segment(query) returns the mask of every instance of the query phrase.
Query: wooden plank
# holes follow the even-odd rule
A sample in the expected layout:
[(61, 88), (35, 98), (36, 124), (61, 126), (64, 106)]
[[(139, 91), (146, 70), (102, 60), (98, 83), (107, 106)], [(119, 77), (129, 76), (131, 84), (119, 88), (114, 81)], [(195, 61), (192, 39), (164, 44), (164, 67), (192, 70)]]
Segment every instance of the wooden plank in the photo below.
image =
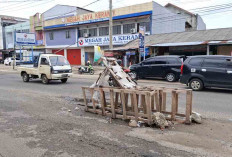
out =
[(151, 125), (152, 123), (152, 119), (151, 106), (151, 97), (150, 93), (146, 93), (145, 97), (146, 99), (146, 112), (148, 116), (148, 125)]
[(138, 98), (136, 93), (133, 93), (133, 97), (134, 101), (133, 100), (134, 104), (133, 102), (135, 116), (135, 120), (138, 121)]
[(103, 90), (104, 89), (100, 89), (99, 91), (100, 93), (101, 105), (102, 111), (102, 115), (105, 115), (105, 109), (106, 105), (105, 94)]
[(167, 93), (164, 91), (163, 90), (162, 97), (162, 107), (161, 111), (164, 112), (162, 111), (166, 111), (166, 103)]
[(190, 124), (190, 117), (191, 113), (192, 99), (192, 93), (191, 95), (192, 92), (191, 91), (187, 91), (186, 94), (186, 118), (185, 122), (186, 124)]
[(114, 97), (114, 93), (113, 90), (110, 90), (110, 96), (111, 108), (112, 118), (116, 118), (115, 109)]
[(125, 120), (127, 116), (126, 115), (126, 108), (125, 95), (123, 91), (121, 91), (121, 98), (123, 109), (123, 117)]
[(83, 97), (84, 98), (85, 110), (86, 112), (88, 109), (88, 107), (86, 95), (85, 88), (82, 87)]
[(129, 95), (130, 94), (128, 94), (123, 91), (125, 96), (125, 100), (126, 110), (128, 111), (129, 110), (128, 107), (128, 103), (129, 99), (128, 101)]
[(176, 104), (177, 106), (176, 101), (176, 91), (172, 91), (172, 104), (171, 111), (172, 109), (171, 113), (172, 111), (171, 116), (171, 120), (176, 120), (176, 116), (175, 118), (176, 114)]
[(151, 97), (151, 110), (154, 110), (155, 109), (154, 104), (155, 106), (155, 91), (154, 93), (150, 93)]
[(134, 101), (133, 94), (134, 93), (130, 94), (131, 104), (131, 111), (134, 112)]

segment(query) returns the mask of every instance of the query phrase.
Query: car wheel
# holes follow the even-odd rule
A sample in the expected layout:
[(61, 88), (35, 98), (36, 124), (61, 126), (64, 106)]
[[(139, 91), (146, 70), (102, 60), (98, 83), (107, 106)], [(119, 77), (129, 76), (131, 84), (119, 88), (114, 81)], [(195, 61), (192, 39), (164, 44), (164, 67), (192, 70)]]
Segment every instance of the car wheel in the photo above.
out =
[(11, 63), (9, 63), (9, 66), (11, 66)]
[(24, 82), (29, 82), (29, 75), (27, 73), (23, 73), (22, 78)]
[(49, 82), (49, 80), (46, 75), (42, 75), (41, 80), (42, 78), (42, 83), (44, 84), (48, 84)]
[(203, 89), (204, 87), (203, 82), (199, 79), (192, 79), (189, 83), (189, 87), (195, 91), (199, 91)]
[(171, 73), (168, 73), (165, 78), (167, 78), (165, 79), (169, 82), (173, 82), (177, 79), (176, 78), (175, 74)]
[(66, 83), (68, 79), (66, 77), (65, 79), (61, 79), (62, 84), (63, 83)]

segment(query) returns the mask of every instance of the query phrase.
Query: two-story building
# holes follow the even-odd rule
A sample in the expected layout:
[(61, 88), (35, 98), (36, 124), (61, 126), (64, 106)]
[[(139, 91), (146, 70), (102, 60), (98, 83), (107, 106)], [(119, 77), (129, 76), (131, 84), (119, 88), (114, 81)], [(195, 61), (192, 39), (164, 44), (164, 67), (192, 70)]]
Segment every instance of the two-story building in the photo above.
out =
[[(71, 6), (65, 6), (65, 12), (61, 13), (62, 15), (56, 16), (61, 6), (56, 6), (44, 13), (44, 21), (43, 26), (45, 35), (46, 49), (47, 52), (58, 53), (64, 55), (68, 59), (71, 64), (78, 65), (82, 64), (83, 65), (88, 61), (93, 61), (94, 55), (94, 46), (100, 46), (102, 50), (109, 49), (109, 11), (92, 12), (87, 10), (85, 14), (80, 12), (84, 10), (79, 7), (76, 11), (74, 8), (72, 12)], [(186, 18), (181, 15), (171, 11), (167, 8), (162, 6), (155, 2), (151, 2), (114, 9), (113, 10), (113, 47), (119, 47), (133, 40), (138, 38), (139, 27), (143, 25), (146, 29), (146, 35), (178, 32), (182, 32), (186, 31)], [(126, 54), (118, 52), (113, 54), (106, 54), (109, 55), (113, 55), (123, 59)], [(128, 55), (137, 55), (133, 52)], [(68, 14), (70, 13), (75, 13), (75, 15)], [(54, 14), (52, 16), (47, 14)]]

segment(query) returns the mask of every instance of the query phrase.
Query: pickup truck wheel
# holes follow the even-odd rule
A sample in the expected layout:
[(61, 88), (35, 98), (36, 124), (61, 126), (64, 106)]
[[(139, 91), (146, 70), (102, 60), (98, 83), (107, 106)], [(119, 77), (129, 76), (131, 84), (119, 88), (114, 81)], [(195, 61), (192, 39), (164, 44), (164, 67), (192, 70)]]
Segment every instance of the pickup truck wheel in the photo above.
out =
[(66, 83), (68, 79), (66, 77), (65, 79), (61, 79), (62, 84), (63, 83)]
[(48, 84), (49, 82), (49, 80), (46, 75), (42, 75), (41, 80), (42, 78), (42, 83), (44, 84)]
[(199, 91), (203, 89), (204, 87), (203, 82), (199, 79), (192, 79), (189, 83), (189, 87), (195, 91)]
[(22, 77), (24, 82), (29, 82), (29, 75), (27, 73), (23, 73)]

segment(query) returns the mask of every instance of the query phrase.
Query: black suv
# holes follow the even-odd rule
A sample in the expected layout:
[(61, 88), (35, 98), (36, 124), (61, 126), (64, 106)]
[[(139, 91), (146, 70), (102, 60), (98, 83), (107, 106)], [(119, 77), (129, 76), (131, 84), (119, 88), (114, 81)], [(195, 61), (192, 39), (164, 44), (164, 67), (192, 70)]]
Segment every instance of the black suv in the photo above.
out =
[(145, 60), (138, 64), (135, 64), (131, 66), (130, 67), (131, 74), (138, 79), (138, 78), (155, 77), (165, 78), (167, 81), (172, 82), (179, 80), (180, 74), (180, 70), (182, 63), (180, 56), (155, 56), (157, 57), (152, 57)]
[(194, 90), (198, 91), (203, 89), (205, 87), (211, 87), (228, 88), (232, 88), (232, 57), (228, 56), (192, 56), (194, 57), (189, 57), (184, 63), (181, 68), (181, 73), (180, 82), (185, 84), (187, 85)]

